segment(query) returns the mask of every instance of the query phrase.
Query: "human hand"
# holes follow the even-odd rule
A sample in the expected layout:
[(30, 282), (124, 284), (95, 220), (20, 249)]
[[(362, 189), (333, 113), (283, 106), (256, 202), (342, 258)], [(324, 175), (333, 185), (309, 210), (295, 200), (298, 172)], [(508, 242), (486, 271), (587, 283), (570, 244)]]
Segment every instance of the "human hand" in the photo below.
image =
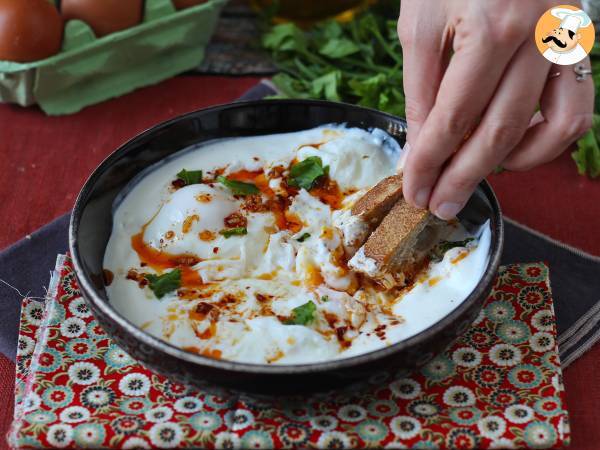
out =
[[(591, 77), (577, 82), (572, 66), (551, 65), (538, 51), (534, 41), (534, 31), (538, 18), (557, 2), (550, 1), (480, 0), (402, 0), (397, 32), (403, 48), (405, 93), (409, 151), (404, 160), (404, 194), (410, 204), (428, 208), (441, 219), (450, 219), (460, 211), (480, 181), (499, 165), (509, 170), (526, 170), (554, 159), (591, 127), (594, 98), (594, 89)], [(591, 61), (587, 58), (580, 63), (589, 68)]]

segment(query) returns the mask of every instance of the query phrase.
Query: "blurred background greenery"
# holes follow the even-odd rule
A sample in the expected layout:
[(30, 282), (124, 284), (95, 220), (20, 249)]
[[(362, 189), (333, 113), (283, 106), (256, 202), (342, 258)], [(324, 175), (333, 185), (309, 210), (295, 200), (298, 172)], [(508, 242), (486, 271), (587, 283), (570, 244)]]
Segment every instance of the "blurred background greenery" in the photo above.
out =
[(376, 2), (376, 0), (331, 0), (327, 1), (319, 0), (251, 0), (251, 4), (258, 10), (263, 10), (275, 12), (275, 22), (281, 22), (290, 20), (307, 25), (316, 21), (331, 18), (335, 18), (342, 21), (350, 20), (356, 12), (358, 12)]
[[(399, 1), (359, 1), (343, 0), (327, 2), (294, 0), (253, 0), (255, 6), (260, 8), (263, 26), (262, 46), (269, 51), (275, 64), (280, 71), (271, 79), (279, 91), (278, 98), (311, 98), (352, 103), (403, 116), (405, 107), (402, 74), (402, 51), (397, 37), (396, 24), (399, 7)], [(571, 153), (579, 173), (594, 178), (600, 177), (600, 95), (600, 45), (597, 41), (591, 53), (594, 83), (596, 87), (595, 112), (592, 129), (578, 141)]]

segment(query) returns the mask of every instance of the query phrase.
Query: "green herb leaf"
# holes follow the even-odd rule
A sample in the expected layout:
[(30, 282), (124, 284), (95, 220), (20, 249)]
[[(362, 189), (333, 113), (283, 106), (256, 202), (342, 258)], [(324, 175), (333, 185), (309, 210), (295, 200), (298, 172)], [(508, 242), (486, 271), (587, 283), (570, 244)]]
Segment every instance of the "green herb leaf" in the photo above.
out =
[(271, 80), (277, 87), (281, 94), (272, 96), (269, 98), (311, 98), (310, 93), (306, 91), (306, 83), (293, 77), (286, 73), (281, 72), (273, 76)]
[(225, 229), (218, 232), (226, 238), (229, 238), (233, 236), (236, 236), (247, 235), (247, 228), (245, 227), (237, 227), (235, 228)]
[(578, 172), (582, 175), (587, 175), (593, 178), (600, 176), (600, 147), (598, 141), (598, 136), (600, 136), (600, 115), (594, 115), (592, 129), (587, 132), (583, 137), (578, 140), (577, 145), (577, 150), (571, 154), (577, 166)]
[(289, 325), (307, 325), (311, 323), (315, 320), (316, 305), (311, 301), (306, 303), (293, 309), (291, 318), (285, 321), (284, 324)]
[(378, 21), (375, 15), (368, 13), (358, 18), (358, 35), (361, 40), (367, 40), (372, 39), (374, 33), (379, 31), (379, 26)]
[(392, 85), (398, 81), (388, 79), (388, 75), (382, 74), (378, 74), (365, 79), (351, 79), (348, 84), (353, 94), (361, 99), (357, 102), (362, 106), (383, 110), (395, 114), (402, 115), (404, 108), (404, 95)]
[(350, 40), (346, 38), (333, 38), (327, 42), (320, 48), (319, 53), (330, 58), (335, 59), (342, 58), (349, 55), (359, 52), (360, 48), (356, 44)]
[(473, 238), (467, 238), (461, 241), (442, 241), (438, 244), (436, 246), (433, 251), (434, 254), (437, 258), (442, 259), (445, 253), (449, 250), (453, 248), (460, 247), (466, 247), (468, 243), (473, 241)]
[(144, 276), (149, 282), (149, 286), (159, 300), (168, 293), (181, 287), (181, 273), (180, 269), (175, 269), (170, 272), (161, 275), (149, 274), (145, 274)]
[(347, 102), (378, 109), (397, 115), (404, 115), (404, 96), (402, 90), (402, 58), (401, 48), (397, 38), (395, 20), (390, 20), (379, 12), (388, 13), (387, 9), (374, 6), (369, 13), (364, 14), (347, 23), (341, 24), (335, 21), (326, 21), (316, 24), (306, 32), (291, 24), (274, 26), (264, 35), (263, 45), (272, 52), (273, 59), (281, 70), (272, 80), (280, 92), (278, 98), (313, 98)]
[(309, 190), (313, 188), (322, 176), (326, 175), (326, 172), (323, 166), (321, 158), (317, 156), (311, 156), (295, 164), (291, 167), (289, 176), (287, 182), (290, 186), (302, 188)]
[(330, 101), (340, 101), (341, 99), (339, 93), (338, 86), (341, 80), (342, 76), (341, 72), (339, 70), (335, 70), (315, 79), (311, 83), (311, 93), (317, 98), (321, 96)]
[(287, 23), (274, 26), (262, 37), (262, 43), (265, 48), (277, 51), (289, 51), (294, 50), (299, 51), (304, 49), (306, 45), (306, 37), (302, 30), (299, 27), (292, 23)]
[(296, 239), (299, 242), (303, 242), (311, 236), (309, 233), (305, 233), (300, 236), (300, 237)]
[(197, 184), (201, 183), (203, 178), (203, 174), (201, 170), (196, 170), (190, 171), (183, 169), (177, 174), (177, 178), (183, 181), (187, 187), (189, 185)]
[(216, 180), (231, 190), (234, 195), (239, 195), (243, 196), (257, 194), (260, 192), (257, 186), (251, 183), (248, 183), (235, 180), (230, 180), (223, 176), (218, 176)]
[(329, 297), (327, 296), (322, 296), (321, 299), (322, 302), (326, 302), (329, 301)]
[(358, 79), (353, 79), (349, 81), (349, 85), (355, 95), (373, 100), (378, 98), (380, 92), (386, 87), (387, 81), (386, 75), (381, 73), (362, 80)]
[(321, 31), (325, 39), (334, 39), (339, 37), (343, 34), (343, 30), (341, 26), (338, 21), (334, 20), (330, 20), (323, 23)]

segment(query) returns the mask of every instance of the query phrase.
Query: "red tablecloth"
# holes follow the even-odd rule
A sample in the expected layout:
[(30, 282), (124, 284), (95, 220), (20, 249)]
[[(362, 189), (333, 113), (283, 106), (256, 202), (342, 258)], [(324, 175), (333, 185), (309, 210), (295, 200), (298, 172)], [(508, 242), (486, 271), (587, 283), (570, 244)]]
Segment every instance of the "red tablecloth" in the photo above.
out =
[[(5, 247), (70, 209), (80, 187), (97, 164), (121, 143), (155, 123), (198, 108), (233, 100), (257, 82), (257, 78), (206, 77), (182, 76), (87, 109), (75, 115), (63, 117), (46, 117), (37, 109), (0, 105), (0, 216), (3, 220), (0, 247)], [(507, 172), (491, 178), (506, 215), (551, 236), (600, 256), (600, 182), (579, 177), (569, 156), (565, 154), (554, 162), (525, 174)], [(600, 447), (600, 417), (597, 413), (600, 400), (600, 345), (593, 349), (564, 372), (573, 431), (573, 449), (596, 449)], [(0, 433), (4, 434), (11, 420), (14, 371), (14, 364), (0, 355)], [(0, 450), (7, 445), (1, 439)]]

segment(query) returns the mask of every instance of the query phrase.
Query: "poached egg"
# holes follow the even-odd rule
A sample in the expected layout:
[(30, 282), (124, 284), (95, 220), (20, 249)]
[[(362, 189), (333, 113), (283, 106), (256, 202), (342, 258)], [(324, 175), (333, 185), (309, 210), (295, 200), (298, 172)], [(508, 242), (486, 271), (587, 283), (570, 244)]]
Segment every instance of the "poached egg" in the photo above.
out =
[[(178, 153), (147, 170), (124, 191), (114, 208), (113, 229), (103, 260), (112, 281), (106, 288), (110, 301), (119, 312), (146, 331), (181, 348), (213, 358), (260, 364), (289, 364), (310, 363), (358, 355), (399, 342), (427, 328), (457, 307), (473, 289), (485, 271), (491, 232), (487, 224), (473, 237), (457, 224), (454, 239), (475, 238), (470, 243), (453, 247), (437, 260), (430, 262), (408, 288), (387, 290), (348, 270), (342, 231), (335, 224), (369, 188), (392, 173), (400, 151), (396, 142), (381, 130), (368, 131), (334, 125), (299, 132), (213, 141)], [(192, 181), (181, 176), (182, 170), (203, 174)]]

